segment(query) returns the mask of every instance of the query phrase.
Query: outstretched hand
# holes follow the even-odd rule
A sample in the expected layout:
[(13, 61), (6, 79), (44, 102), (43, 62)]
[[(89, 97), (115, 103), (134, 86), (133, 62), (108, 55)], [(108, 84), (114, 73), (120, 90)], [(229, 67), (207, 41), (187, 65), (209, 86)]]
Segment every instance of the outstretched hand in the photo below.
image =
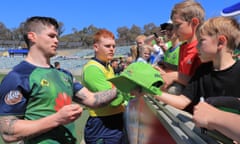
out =
[(160, 66), (155, 65), (152, 67), (159, 71), (161, 75), (165, 74), (166, 73), (165, 70), (160, 67)]
[(159, 71), (164, 82), (163, 86), (160, 88), (164, 91), (166, 91), (169, 86), (174, 83), (176, 75), (176, 73), (174, 72), (166, 72), (165, 70), (158, 66), (154, 66), (155, 69)]

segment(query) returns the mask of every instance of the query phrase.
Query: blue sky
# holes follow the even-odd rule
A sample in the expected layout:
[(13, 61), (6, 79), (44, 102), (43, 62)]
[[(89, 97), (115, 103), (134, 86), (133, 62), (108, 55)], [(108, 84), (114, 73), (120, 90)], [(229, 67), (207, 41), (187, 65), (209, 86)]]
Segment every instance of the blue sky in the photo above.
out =
[[(73, 28), (79, 30), (92, 24), (99, 28), (106, 28), (110, 30), (116, 34), (116, 31), (118, 27), (126, 26), (130, 28), (134, 24), (142, 27), (146, 24), (153, 22), (157, 25), (168, 21), (171, 10), (175, 3), (182, 1), (180, 0), (106, 0), (102, 1), (98, 0), (2, 0), (1, 5), (0, 22), (3, 22), (7, 28), (11, 29), (19, 26), (19, 24), (29, 17), (38, 15), (39, 16), (49, 16), (54, 17), (58, 20), (64, 23), (64, 34), (71, 33)], [(220, 15), (220, 11), (224, 8), (238, 2), (238, 0), (198, 0), (198, 2), (202, 4), (206, 12), (206, 18)]]

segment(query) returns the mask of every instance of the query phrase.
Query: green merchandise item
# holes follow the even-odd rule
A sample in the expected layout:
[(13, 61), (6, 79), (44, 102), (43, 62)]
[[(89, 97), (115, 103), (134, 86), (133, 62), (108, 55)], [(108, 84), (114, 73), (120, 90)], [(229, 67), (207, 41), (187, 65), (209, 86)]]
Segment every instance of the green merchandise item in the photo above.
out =
[(163, 83), (163, 80), (161, 76), (160, 77), (160, 73), (149, 64), (144, 63), (140, 62), (137, 62), (130, 64), (120, 75), (110, 79), (108, 80), (110, 81), (121, 91), (126, 93), (130, 93), (130, 91), (140, 86), (144, 92), (155, 95), (161, 95), (161, 92), (160, 87)]
[(124, 101), (124, 97), (122, 93), (118, 92), (118, 94), (117, 98), (116, 98), (109, 104), (114, 107), (121, 105)]
[(131, 96), (130, 93), (126, 93), (119, 91), (118, 92), (118, 97), (111, 102), (110, 105), (114, 107), (121, 105), (121, 104), (126, 105), (128, 104), (128, 101), (134, 98), (135, 98), (135, 96)]
[(124, 98), (124, 100), (123, 105), (127, 106), (129, 101), (134, 98), (136, 97), (134, 96), (133, 96), (129, 93), (125, 93)]

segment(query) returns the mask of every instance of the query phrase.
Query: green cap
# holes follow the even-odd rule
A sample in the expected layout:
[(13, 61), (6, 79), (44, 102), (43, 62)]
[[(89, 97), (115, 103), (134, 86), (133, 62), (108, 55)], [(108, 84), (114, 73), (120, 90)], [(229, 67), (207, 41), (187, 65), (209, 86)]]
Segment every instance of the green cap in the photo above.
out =
[(143, 92), (144, 91), (147, 93), (157, 95), (161, 95), (161, 92), (160, 87), (163, 83), (163, 80), (159, 72), (155, 69), (150, 64), (139, 62), (135, 62), (131, 64), (127, 66), (127, 67), (120, 75), (110, 79), (108, 80), (110, 81), (120, 90), (128, 93), (132, 90), (139, 86), (143, 88)]

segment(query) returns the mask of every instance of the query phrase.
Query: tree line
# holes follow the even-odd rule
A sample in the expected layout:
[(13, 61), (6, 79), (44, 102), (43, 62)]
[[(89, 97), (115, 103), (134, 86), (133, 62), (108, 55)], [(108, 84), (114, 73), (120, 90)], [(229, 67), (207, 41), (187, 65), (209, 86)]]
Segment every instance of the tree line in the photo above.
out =
[[(100, 29), (92, 24), (87, 27), (82, 28), (84, 29), (79, 30), (75, 28), (72, 28), (72, 33), (64, 35), (63, 36), (64, 30), (64, 23), (60, 22), (59, 23), (59, 39), (60, 41), (59, 46), (63, 48), (80, 48), (88, 48), (92, 45), (93, 41), (92, 35)], [(159, 26), (157, 26), (153, 23), (148, 23), (150, 24), (146, 24), (142, 27), (133, 24), (130, 28), (126, 26), (119, 27), (117, 28), (116, 43), (119, 46), (130, 45), (134, 44), (135, 40), (136, 37), (141, 34), (148, 35), (150, 35), (154, 33), (159, 31)], [(23, 23), (20, 24), (19, 27), (11, 29), (7, 28), (3, 22), (0, 22), (0, 47), (16, 47), (17, 45), (21, 47), (25, 47), (23, 38), (22, 34), (23, 30)]]

